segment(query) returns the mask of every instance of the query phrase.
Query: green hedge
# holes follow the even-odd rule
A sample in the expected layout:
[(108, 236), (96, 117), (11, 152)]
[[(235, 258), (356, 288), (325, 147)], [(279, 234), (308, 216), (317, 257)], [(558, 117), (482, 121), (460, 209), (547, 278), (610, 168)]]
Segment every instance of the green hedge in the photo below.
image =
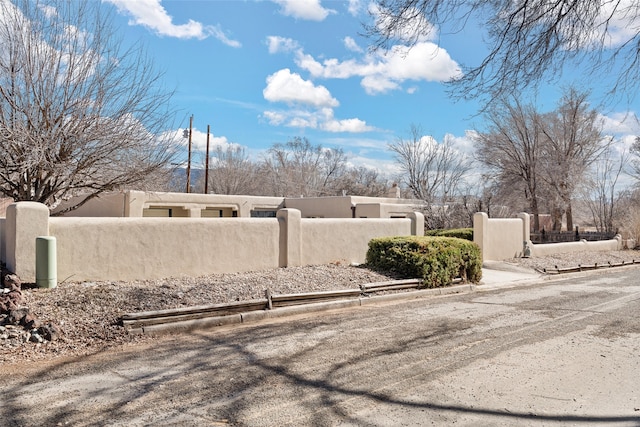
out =
[(405, 278), (422, 278), (424, 287), (431, 288), (449, 285), (453, 279), (460, 277), (464, 280), (476, 283), (480, 281), (482, 273), (482, 261), (479, 247), (475, 244), (464, 239), (445, 237), (433, 237), (408, 236), (404, 237), (378, 238), (370, 241), (366, 257), (367, 266), (375, 270), (389, 272)]
[(448, 229), (428, 230), (424, 231), (426, 236), (432, 236), (451, 237), (463, 239), (473, 241), (473, 228), (460, 228), (456, 229)]

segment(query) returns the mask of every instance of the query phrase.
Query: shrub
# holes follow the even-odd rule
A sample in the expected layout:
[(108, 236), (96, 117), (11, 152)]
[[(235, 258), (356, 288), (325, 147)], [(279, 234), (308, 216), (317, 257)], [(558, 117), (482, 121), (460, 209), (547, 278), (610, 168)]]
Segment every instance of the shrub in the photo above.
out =
[(426, 236), (432, 236), (451, 237), (458, 238), (470, 241), (473, 241), (473, 228), (458, 228), (456, 229), (448, 229), (428, 230), (424, 231)]
[(422, 278), (424, 287), (431, 288), (449, 285), (455, 278), (460, 277), (465, 281), (477, 283), (481, 278), (482, 272), (481, 268), (482, 264), (479, 246), (464, 239), (446, 237), (416, 236), (407, 236), (405, 237), (379, 238), (370, 241), (366, 259), (366, 263), (370, 268), (395, 274), (405, 278)]

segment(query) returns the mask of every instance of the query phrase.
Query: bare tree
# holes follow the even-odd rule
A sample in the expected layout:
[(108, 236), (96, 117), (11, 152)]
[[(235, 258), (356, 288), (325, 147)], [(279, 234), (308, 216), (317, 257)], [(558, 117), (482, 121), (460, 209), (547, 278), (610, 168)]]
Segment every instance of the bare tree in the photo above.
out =
[(443, 142), (439, 143), (429, 136), (424, 136), (420, 127), (412, 125), (410, 131), (411, 135), (410, 139), (398, 138), (393, 142), (389, 144), (389, 149), (393, 152), (395, 160), (400, 169), (401, 180), (410, 190), (414, 197), (424, 202), (428, 221), (435, 220), (438, 224), (428, 224), (428, 228), (443, 228), (446, 221), (446, 212), (448, 205), (453, 203), (465, 175), (472, 168), (468, 158), (454, 149), (452, 142), (449, 138), (445, 138)]
[(314, 196), (335, 195), (339, 190), (339, 178), (344, 172), (346, 165), (346, 157), (342, 149), (326, 149), (319, 145), (313, 145), (305, 138), (296, 137), (285, 144), (275, 144), (269, 149), (261, 167), (262, 173), (272, 187), (272, 194), (279, 196)]
[(606, 151), (603, 154), (593, 165), (590, 178), (584, 192), (593, 221), (598, 231), (606, 232), (610, 233), (615, 231), (614, 222), (617, 216), (618, 203), (620, 196), (618, 189), (619, 180), (629, 160), (629, 154), (626, 152), (621, 152), (618, 158), (615, 158), (611, 148), (607, 147)]
[(630, 152), (633, 157), (629, 160), (630, 166), (630, 175), (636, 179), (637, 183), (640, 183), (640, 136), (637, 136), (630, 149)]
[(589, 108), (587, 92), (582, 92), (570, 87), (564, 94), (557, 108), (554, 112), (542, 115), (540, 128), (545, 137), (544, 141), (542, 161), (544, 173), (541, 175), (547, 186), (552, 192), (552, 198), (557, 212), (554, 223), (557, 230), (562, 223), (562, 214), (566, 215), (566, 224), (567, 230), (573, 230), (572, 198), (576, 188), (584, 178), (589, 168), (609, 146), (611, 140), (603, 138), (602, 131), (602, 123), (596, 110)]
[(243, 148), (230, 146), (225, 149), (219, 146), (214, 151), (209, 174), (209, 187), (214, 194), (240, 195), (238, 194), (251, 195), (255, 195), (259, 185), (257, 179), (257, 166), (251, 161)]
[(470, 161), (463, 155), (455, 151), (449, 138), (445, 138), (443, 142), (439, 143), (429, 136), (424, 136), (420, 127), (412, 124), (410, 132), (412, 136), (408, 139), (398, 138), (387, 146), (393, 153), (396, 162), (400, 168), (402, 179), (413, 194), (413, 196), (430, 204), (438, 200), (446, 200), (455, 194), (462, 178), (470, 169)]
[(338, 180), (337, 186), (348, 195), (367, 196), (376, 197), (385, 196), (389, 187), (385, 178), (381, 176), (377, 170), (359, 166), (361, 167), (352, 167), (347, 169)]
[(164, 132), (171, 123), (173, 115), (168, 106), (171, 95), (161, 87), (158, 74), (139, 47), (124, 49), (111, 25), (110, 18), (98, 2), (17, 0), (0, 2), (0, 40), (3, 46), (0, 60), (0, 193), (15, 200), (39, 201), (53, 208), (62, 200), (75, 195), (83, 195), (78, 204), (65, 210), (71, 210), (103, 192), (135, 185), (168, 165), (174, 152), (168, 132)]
[(487, 167), (489, 172), (496, 181), (505, 184), (511, 188), (521, 188), (524, 193), (524, 198), (529, 202), (529, 209), (534, 217), (534, 230), (538, 231), (540, 227), (539, 218), (539, 204), (541, 183), (539, 169), (540, 161), (539, 157), (542, 146), (539, 115), (532, 105), (523, 105), (515, 98), (509, 102), (505, 100), (495, 104), (485, 114), (488, 125), (488, 130), (484, 132), (476, 132), (474, 139), (477, 144), (476, 153), (479, 160)]
[(538, 1), (520, 0), (376, 0), (375, 23), (367, 27), (370, 35), (375, 38), (375, 48), (388, 48), (400, 39), (404, 43), (415, 44), (426, 36), (433, 37), (432, 31), (459, 32), (470, 20), (477, 19), (486, 32), (485, 40), (489, 51), (480, 64), (464, 69), (464, 76), (454, 82), (455, 93), (462, 97), (487, 97), (492, 100), (517, 92), (524, 87), (545, 80), (556, 81), (564, 67), (569, 65), (585, 73), (585, 77), (597, 75), (602, 72), (613, 73), (617, 78), (610, 91), (632, 96), (640, 83), (640, 36), (638, 24), (640, 17), (640, 1), (576, 0)]

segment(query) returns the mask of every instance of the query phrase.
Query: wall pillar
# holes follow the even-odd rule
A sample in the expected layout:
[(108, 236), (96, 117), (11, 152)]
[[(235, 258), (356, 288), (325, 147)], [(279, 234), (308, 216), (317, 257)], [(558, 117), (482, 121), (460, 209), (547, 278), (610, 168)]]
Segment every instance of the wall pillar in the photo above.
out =
[(483, 263), (485, 259), (485, 250), (487, 247), (487, 243), (488, 215), (484, 212), (478, 212), (474, 214), (473, 221), (473, 241), (480, 247)]
[(301, 266), (302, 259), (301, 246), (301, 211), (296, 209), (288, 208), (278, 210), (276, 215), (280, 226), (280, 250), (279, 263), (280, 267), (288, 267)]
[(417, 236), (425, 236), (424, 223), (425, 223), (423, 214), (419, 212), (412, 212), (406, 215), (411, 221), (411, 234)]
[(518, 214), (518, 218), (522, 219), (523, 223), (523, 241), (525, 242), (529, 242), (530, 240), (530, 215), (527, 213), (523, 212)]
[(35, 282), (36, 248), (36, 237), (49, 235), (49, 208), (43, 204), (35, 202), (18, 202), (7, 206), (5, 227), (6, 233), (6, 265), (8, 270), (18, 275), (23, 282)]
[(129, 190), (125, 192), (124, 208), (123, 217), (143, 217), (143, 213), (145, 200), (145, 192)]

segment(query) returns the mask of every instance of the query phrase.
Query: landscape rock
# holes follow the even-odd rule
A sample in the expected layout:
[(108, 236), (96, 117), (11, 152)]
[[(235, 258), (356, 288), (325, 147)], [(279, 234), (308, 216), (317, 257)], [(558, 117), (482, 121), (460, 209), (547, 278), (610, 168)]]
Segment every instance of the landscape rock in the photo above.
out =
[(13, 274), (7, 274), (4, 278), (4, 288), (7, 288), (13, 290), (21, 290), (21, 285), (22, 283), (20, 279), (17, 275)]
[(57, 341), (63, 333), (61, 327), (54, 323), (50, 322), (43, 325), (38, 328), (39, 333), (45, 340), (50, 341)]
[(29, 308), (24, 307), (22, 308), (17, 308), (9, 311), (9, 314), (6, 320), (8, 324), (16, 325), (20, 325), (21, 324), (23, 319), (29, 314)]

